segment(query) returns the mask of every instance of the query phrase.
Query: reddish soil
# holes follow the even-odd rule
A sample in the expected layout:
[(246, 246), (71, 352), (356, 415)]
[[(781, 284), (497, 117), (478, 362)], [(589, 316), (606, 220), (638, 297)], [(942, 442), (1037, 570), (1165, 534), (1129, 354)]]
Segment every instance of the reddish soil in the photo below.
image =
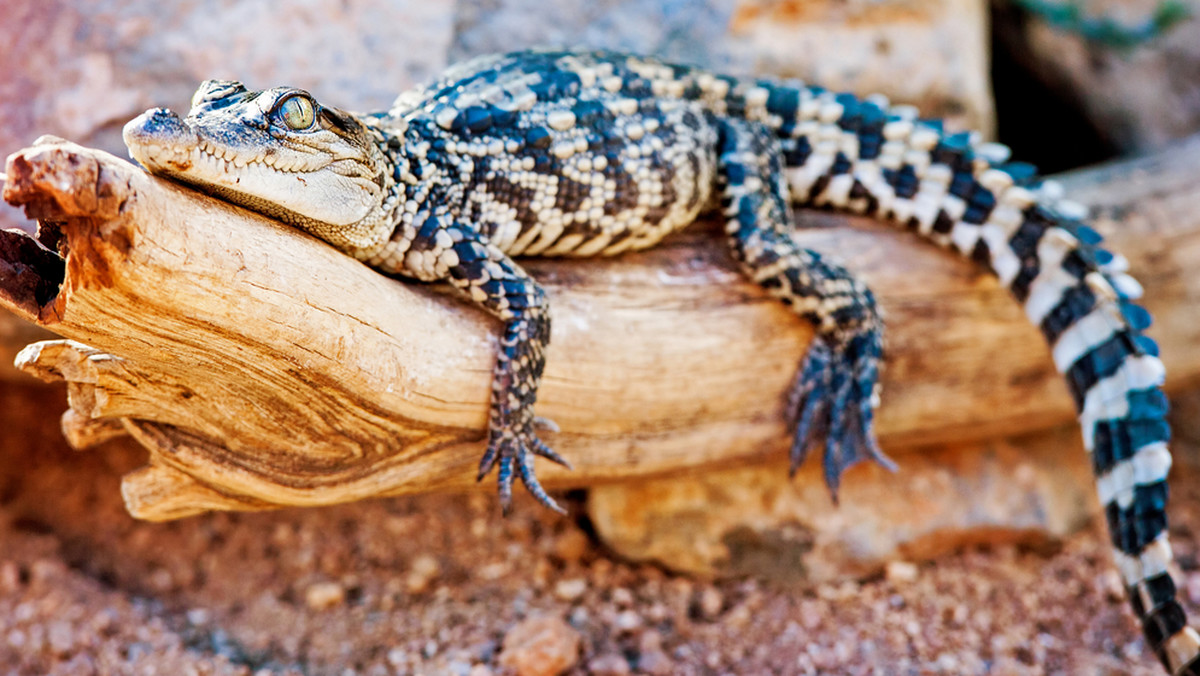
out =
[[(0, 455), (0, 676), (35, 674), (504, 674), (570, 664), (567, 673), (742, 674), (774, 673), (915, 674), (1160, 674), (1129, 613), (1100, 526), (1072, 537), (1053, 552), (1031, 552), (1008, 546), (962, 552), (928, 564), (892, 566), (884, 577), (802, 590), (773, 588), (752, 580), (704, 581), (618, 560), (588, 535), (578, 496), (568, 496), (574, 518), (559, 518), (522, 497), (512, 518), (502, 519), (490, 494), (379, 500), (335, 507), (250, 514), (215, 514), (167, 524), (140, 523), (126, 516), (119, 498), (119, 476), (141, 463), (143, 454), (131, 445), (116, 442), (84, 454), (65, 450), (55, 428), (62, 392), (7, 386), (0, 389), (0, 404), (10, 430)], [(1174, 476), (1173, 534), (1186, 581), (1181, 594), (1193, 615), (1200, 615), (1200, 493), (1195, 472), (1181, 468)], [(58, 396), (53, 414), (41, 411)]]

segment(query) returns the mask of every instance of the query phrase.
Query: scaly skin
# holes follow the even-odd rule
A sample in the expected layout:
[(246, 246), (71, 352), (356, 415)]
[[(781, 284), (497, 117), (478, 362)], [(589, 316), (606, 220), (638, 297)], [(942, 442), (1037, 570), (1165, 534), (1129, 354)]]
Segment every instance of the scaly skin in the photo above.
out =
[(901, 224), (988, 267), (1008, 286), (1046, 336), (1075, 397), (1122, 574), (1148, 639), (1169, 672), (1200, 676), (1200, 635), (1187, 626), (1170, 573), (1165, 511), (1168, 431), (1157, 346), (1142, 334), (1150, 318), (1134, 301), (1142, 290), (1124, 271), (1124, 260), (1097, 247), (1100, 237), (1080, 221), (1081, 207), (1063, 201), (1024, 164), (1007, 162), (1007, 148), (945, 133), (938, 122), (918, 120), (910, 108), (775, 80), (737, 79), (647, 59), (607, 53), (521, 52), (477, 59), (449, 70), (439, 81), (401, 95), (387, 112), (358, 115), (323, 106), (304, 91), (282, 87), (254, 93), (235, 82), (209, 81), (200, 86), (186, 119), (162, 109), (149, 110), (124, 128), (132, 157), (151, 170), (297, 226), (385, 273), (425, 281), (448, 281), (505, 323), (493, 380), (488, 442), (478, 475), (497, 467), (501, 502), (507, 511), (516, 475), (545, 506), (560, 509), (539, 485), (532, 465), (535, 454), (566, 465), (535, 433), (547, 424), (533, 412), (550, 330), (547, 298), (513, 257), (609, 255), (649, 247), (718, 203), (727, 220), (727, 243), (747, 275), (817, 326), (818, 337), (801, 366), (789, 399), (793, 472), (815, 440), (824, 439), (825, 480), (834, 491), (845, 467), (868, 457), (889, 466), (872, 433), (883, 329), (871, 292), (844, 269), (792, 242), (792, 202), (870, 214)]

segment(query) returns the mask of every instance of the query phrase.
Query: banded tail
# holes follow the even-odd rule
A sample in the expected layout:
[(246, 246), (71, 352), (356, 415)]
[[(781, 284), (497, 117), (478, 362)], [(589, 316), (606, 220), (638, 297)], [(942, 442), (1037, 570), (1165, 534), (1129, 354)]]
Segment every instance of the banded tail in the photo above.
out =
[(1200, 634), (1188, 626), (1169, 567), (1173, 557), (1167, 534), (1167, 474), (1171, 464), (1166, 399), (1161, 389), (1165, 374), (1156, 343), (1142, 333), (1152, 322), (1147, 311), (1135, 303), (1143, 289), (1127, 272), (1127, 260), (1100, 247), (1101, 236), (1083, 222), (1087, 209), (1062, 199), (1056, 183), (1039, 180), (1032, 165), (1009, 161), (1008, 149), (998, 144), (980, 144), (970, 134), (945, 134), (939, 122), (916, 119), (914, 109), (822, 90), (760, 81), (734, 92), (747, 99), (746, 87), (766, 88), (765, 121), (780, 137), (792, 198), (799, 202), (879, 216), (905, 226), (988, 267), (1010, 289), (1049, 342), (1057, 369), (1065, 376), (1077, 408), (1085, 446), (1091, 458), (1118, 565), (1147, 640), (1169, 672), (1181, 676), (1200, 676)]

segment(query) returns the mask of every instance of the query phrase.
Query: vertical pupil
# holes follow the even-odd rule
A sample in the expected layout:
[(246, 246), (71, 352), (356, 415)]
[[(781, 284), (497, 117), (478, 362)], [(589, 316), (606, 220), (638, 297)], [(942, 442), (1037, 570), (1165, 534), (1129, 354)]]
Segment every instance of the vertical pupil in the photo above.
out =
[(301, 129), (306, 127), (310, 124), (309, 115), (309, 109), (299, 97), (294, 97), (285, 102), (283, 107), (284, 119), (288, 126), (294, 129)]

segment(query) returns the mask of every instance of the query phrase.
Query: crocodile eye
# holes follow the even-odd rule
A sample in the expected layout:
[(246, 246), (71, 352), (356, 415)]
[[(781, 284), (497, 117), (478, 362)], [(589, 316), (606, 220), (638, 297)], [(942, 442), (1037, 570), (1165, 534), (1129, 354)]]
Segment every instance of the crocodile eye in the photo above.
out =
[(312, 126), (315, 119), (315, 110), (313, 102), (307, 96), (296, 94), (281, 101), (277, 107), (278, 115), (289, 128), (295, 130), (305, 130)]

